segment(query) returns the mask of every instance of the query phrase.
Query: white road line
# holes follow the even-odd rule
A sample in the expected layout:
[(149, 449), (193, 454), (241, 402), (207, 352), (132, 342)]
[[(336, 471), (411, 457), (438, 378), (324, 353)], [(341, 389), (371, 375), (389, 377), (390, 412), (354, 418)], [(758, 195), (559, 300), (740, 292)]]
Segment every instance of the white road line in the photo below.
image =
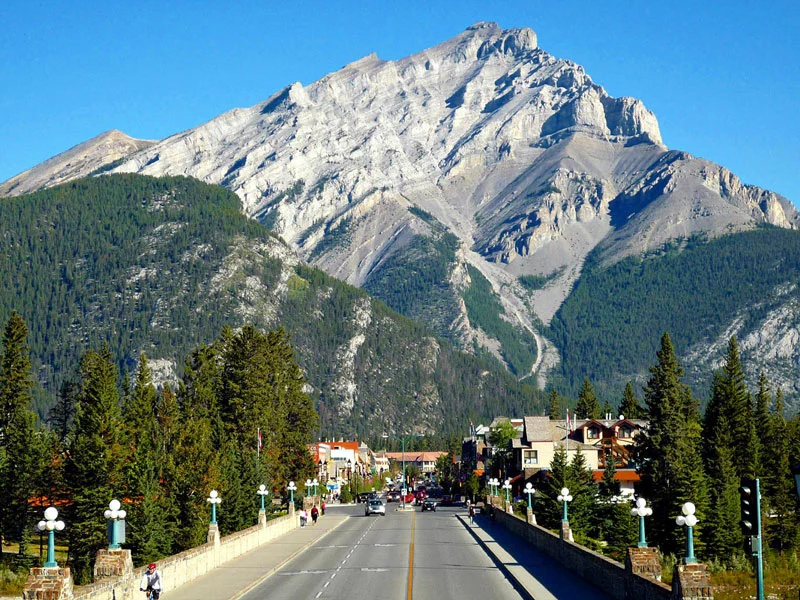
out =
[(322, 586), (325, 588), (327, 588), (329, 586), (330, 582), (329, 580), (328, 582), (324, 582), (326, 583)]
[(316, 596), (315, 598), (320, 598), (322, 594), (322, 591), (320, 591)]
[(333, 574), (332, 572), (330, 579), (331, 579), (335, 578), (336, 574), (336, 572), (334, 572)]

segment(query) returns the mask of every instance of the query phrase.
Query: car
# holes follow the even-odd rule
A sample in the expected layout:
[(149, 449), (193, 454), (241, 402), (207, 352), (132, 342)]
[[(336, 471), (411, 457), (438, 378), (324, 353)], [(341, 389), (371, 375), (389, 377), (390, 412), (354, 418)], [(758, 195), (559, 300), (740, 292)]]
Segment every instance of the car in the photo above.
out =
[(453, 504), (453, 499), (452, 495), (448, 494), (444, 494), (442, 497), (441, 504), (443, 506), (452, 506)]
[(428, 497), (422, 502), (422, 506), (421, 511), (431, 511), (435, 512), (437, 505), (436, 499)]
[(365, 507), (365, 516), (369, 516), (375, 514), (383, 516), (386, 514), (385, 507), (384, 503), (379, 499), (371, 499), (366, 502)]
[(392, 490), (387, 493), (387, 502), (398, 502), (401, 500), (401, 496), (400, 492), (396, 490)]
[(414, 494), (409, 492), (402, 499), (402, 500), (405, 504), (409, 504), (413, 503), (415, 499)]

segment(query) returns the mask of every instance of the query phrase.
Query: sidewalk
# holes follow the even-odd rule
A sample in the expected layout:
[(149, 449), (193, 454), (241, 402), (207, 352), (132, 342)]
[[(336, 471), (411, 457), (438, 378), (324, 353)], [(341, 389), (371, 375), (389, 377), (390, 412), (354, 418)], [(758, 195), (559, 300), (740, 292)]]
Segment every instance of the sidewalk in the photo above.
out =
[(470, 525), (468, 515), (457, 514), (456, 516), (485, 550), (499, 568), (503, 571), (522, 597), (531, 600), (556, 600), (560, 598), (581, 598), (585, 600), (607, 600), (611, 597), (564, 569), (551, 558), (538, 552), (498, 524), (492, 524), (488, 516), (476, 515), (474, 525)]
[(167, 589), (164, 595), (171, 600), (196, 600), (200, 598), (207, 600), (236, 600), (265, 580), (284, 565), (348, 519), (347, 515), (330, 514), (319, 518), (317, 526), (308, 525), (302, 528), (297, 528), (272, 541), (233, 560), (227, 562), (205, 575), (174, 589)]

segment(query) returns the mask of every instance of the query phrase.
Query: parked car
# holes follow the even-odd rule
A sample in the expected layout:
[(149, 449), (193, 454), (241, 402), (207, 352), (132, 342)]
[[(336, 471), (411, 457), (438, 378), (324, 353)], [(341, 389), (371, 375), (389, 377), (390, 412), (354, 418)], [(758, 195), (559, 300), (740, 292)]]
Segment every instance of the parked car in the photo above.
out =
[(453, 504), (453, 499), (452, 495), (448, 494), (444, 494), (442, 497), (441, 501), (441, 505), (444, 506), (452, 506)]
[(396, 490), (392, 490), (387, 493), (387, 503), (390, 502), (398, 502), (401, 500), (401, 496), (400, 492)]
[(385, 506), (380, 499), (373, 499), (366, 502), (365, 507), (365, 516), (369, 516), (373, 514), (377, 514), (385, 517)]
[(422, 503), (421, 511), (431, 511), (435, 512), (437, 505), (436, 499), (432, 498), (426, 498)]
[(407, 504), (411, 504), (415, 501), (415, 497), (413, 493), (407, 493), (403, 499), (403, 502)]

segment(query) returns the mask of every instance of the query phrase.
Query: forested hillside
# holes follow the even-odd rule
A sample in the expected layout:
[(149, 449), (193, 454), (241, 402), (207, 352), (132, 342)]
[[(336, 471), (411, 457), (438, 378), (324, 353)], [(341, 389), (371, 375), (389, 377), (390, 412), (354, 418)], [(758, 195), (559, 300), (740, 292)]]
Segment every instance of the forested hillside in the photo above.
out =
[(362, 435), (382, 429), (448, 433), (460, 430), (470, 419), (487, 418), (495, 414), (540, 413), (543, 405), (539, 393), (518, 383), (498, 363), (462, 354), (427, 330), (393, 312), (363, 292), (299, 263), (286, 246), (257, 223), (242, 215), (238, 198), (231, 192), (190, 179), (113, 175), (82, 180), (30, 195), (0, 201), (0, 322), (17, 309), (30, 328), (29, 343), (37, 381), (36, 398), (40, 415), (48, 411), (65, 376), (74, 372), (81, 354), (106, 342), (122, 372), (132, 371), (140, 353), (147, 352), (155, 379), (177, 381), (189, 350), (217, 338), (226, 324), (236, 328), (249, 322), (263, 329), (285, 327), (296, 349), (297, 360), (306, 375), (326, 435)]
[[(710, 240), (699, 237), (666, 246), (662, 251), (642, 257), (630, 257), (611, 266), (604, 266), (596, 253), (591, 255), (575, 288), (552, 321), (549, 334), (559, 348), (562, 359), (555, 385), (574, 394), (586, 375), (600, 388), (620, 398), (627, 379), (646, 380), (648, 357), (654, 355), (661, 333), (669, 332), (687, 370), (687, 382), (693, 387), (698, 398), (707, 399), (713, 364), (720, 364), (724, 351), (724, 342), (731, 334), (741, 338), (761, 328), (767, 317), (787, 304), (788, 297), (797, 299), (800, 280), (800, 232), (765, 226), (752, 231), (733, 234)], [(748, 380), (754, 385), (760, 368), (765, 367), (774, 385), (781, 386), (781, 369), (791, 369), (791, 365), (774, 359), (768, 366), (759, 354), (764, 348), (744, 349), (743, 363), (750, 368)], [(720, 353), (709, 356), (697, 348), (718, 346), (723, 339)]]

